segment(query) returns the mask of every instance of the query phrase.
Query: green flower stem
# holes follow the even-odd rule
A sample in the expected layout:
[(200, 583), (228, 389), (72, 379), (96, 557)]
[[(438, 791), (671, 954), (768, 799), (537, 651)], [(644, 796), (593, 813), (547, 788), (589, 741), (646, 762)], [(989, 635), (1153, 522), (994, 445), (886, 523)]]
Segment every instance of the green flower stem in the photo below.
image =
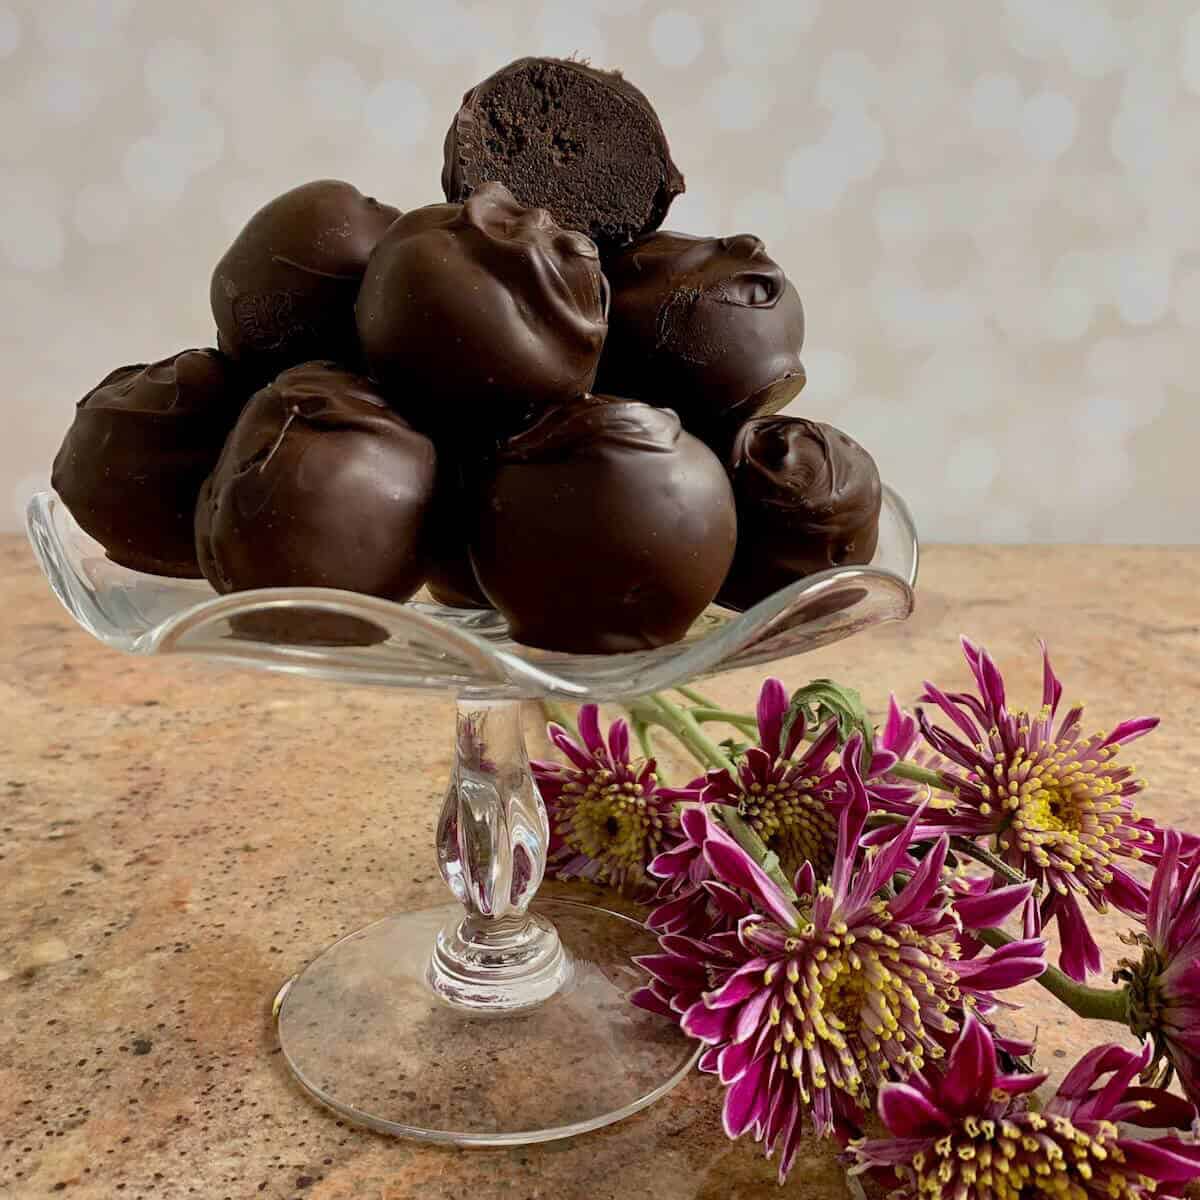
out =
[(997, 875), (1003, 878), (1010, 884), (1023, 884), (1028, 882), (1026, 877), (986, 849), (966, 837), (955, 835), (949, 838), (950, 847), (957, 853), (986, 865)]
[(940, 773), (904, 761), (900, 761), (890, 768), (887, 774), (918, 783), (923, 783), (935, 788), (944, 789), (945, 783)]
[(747, 852), (790, 901), (794, 903), (798, 900), (795, 890), (783, 871), (777, 855), (769, 849), (756, 832), (741, 816), (735, 807), (727, 805), (717, 805), (717, 810), (726, 829), (743, 850)]
[(758, 731), (757, 718), (707, 705), (694, 707), (687, 711), (701, 724), (713, 722), (718, 722), (728, 724), (741, 731), (757, 737)]
[(733, 772), (733, 765), (722, 749), (708, 737), (689, 710), (673, 703), (660, 694), (654, 694), (634, 701), (626, 707), (634, 721), (641, 721), (648, 726), (657, 725), (664, 728), (680, 741), (698, 762), (707, 767)]
[[(631, 724), (643, 756), (647, 759), (657, 758), (650, 739), (649, 724), (637, 718), (632, 718)], [(664, 782), (661, 771), (657, 771), (659, 781)]]
[[(1079, 1016), (1090, 1019), (1103, 1020), (1129, 1027), (1128, 996), (1127, 989), (1095, 988), (1076, 982), (1056, 967), (1048, 965), (1037, 982)], [(999, 929), (971, 931), (979, 939), (995, 949), (1018, 940)]]
[(675, 690), (695, 705), (712, 708), (720, 707), (716, 702), (705, 697), (693, 689), (684, 687), (678, 687)]

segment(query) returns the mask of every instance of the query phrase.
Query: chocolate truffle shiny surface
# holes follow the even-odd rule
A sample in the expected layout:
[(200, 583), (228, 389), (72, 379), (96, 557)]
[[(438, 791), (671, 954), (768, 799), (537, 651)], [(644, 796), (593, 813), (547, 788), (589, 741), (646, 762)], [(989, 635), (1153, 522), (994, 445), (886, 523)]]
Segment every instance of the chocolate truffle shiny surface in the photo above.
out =
[(203, 572), (219, 593), (262, 587), (309, 586), (346, 589), (398, 601), (407, 600), (423, 583), (427, 566), (426, 525), (434, 493), (436, 459), (433, 444), (392, 412), (369, 380), (328, 363), (316, 362), (293, 367), (252, 397), (237, 423), (196, 507), (196, 543)]
[(246, 396), (226, 356), (212, 349), (190, 349), (152, 364), (127, 365), (112, 372), (78, 403), (74, 419), (53, 464), (51, 483), (81, 527), (104, 546), (109, 558), (125, 567), (153, 574), (185, 578), (200, 577), (193, 536), (193, 513), (202, 484), (214, 467)]
[(799, 296), (759, 239), (750, 235), (703, 239), (669, 231), (648, 235), (605, 262), (605, 272), (612, 289), (609, 328), (598, 375), (597, 390), (675, 409), (687, 429), (725, 452), (738, 426), (749, 417), (778, 411), (800, 391), (806, 379), (800, 356), (804, 335), (804, 314)]
[(470, 553), (482, 589), (508, 621), (515, 641), (551, 650), (601, 654), (647, 649), (679, 640), (716, 594), (732, 558), (736, 537), (736, 517), (730, 485), (718, 459), (704, 444), (684, 431), (675, 413), (629, 400), (589, 397), (548, 412), (536, 425), (503, 446), (481, 492), (483, 501)]
[(583, 234), (561, 229), (544, 209), (525, 208), (500, 184), (491, 183), (477, 189), (464, 204), (433, 205), (409, 212), (389, 229), (370, 259), (356, 307), (359, 338), (372, 372), (400, 413), (422, 428), (483, 436), (516, 432), (547, 408), (585, 392), (592, 385), (607, 324), (607, 290), (595, 245)]
[(581, 62), (551, 58), (520, 58), (467, 91), (445, 138), (442, 184), (446, 199), (459, 203), (488, 180), (504, 183), (522, 204), (547, 208), (562, 227), (584, 232), (604, 249), (619, 247), (661, 224), (674, 197), (684, 191), (684, 179), (672, 160), (662, 125), (645, 95), (618, 72), (599, 70)]
[(869, 563), (876, 551), (882, 496), (879, 474), (871, 455), (849, 436), (826, 424), (801, 418), (774, 416), (747, 421), (736, 438), (729, 465), (738, 513), (738, 545), (734, 561), (718, 602), (744, 610), (799, 578), (836, 567)]
[(210, 298), (222, 350), (241, 362), (261, 383), (287, 367), (310, 360), (331, 359), (354, 365), (358, 358), (352, 309), (368, 258), (385, 230), (400, 216), (399, 210), (363, 195), (348, 182), (319, 180), (296, 187), (269, 202), (253, 216), (218, 263), (211, 279)]

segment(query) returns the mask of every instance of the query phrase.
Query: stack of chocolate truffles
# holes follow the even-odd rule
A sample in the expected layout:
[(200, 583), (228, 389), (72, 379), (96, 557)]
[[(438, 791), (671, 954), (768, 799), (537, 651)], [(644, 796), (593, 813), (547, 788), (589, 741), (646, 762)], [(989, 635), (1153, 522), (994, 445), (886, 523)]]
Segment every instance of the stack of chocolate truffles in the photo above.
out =
[[(876, 549), (882, 489), (871, 455), (845, 434), (817, 421), (777, 414), (803, 389), (804, 311), (796, 288), (755, 235), (695, 237), (661, 229), (685, 182), (647, 97), (620, 74), (571, 60), (523, 57), (467, 91), (445, 137), (441, 201), (403, 213), (338, 180), (314, 180), (282, 194), (257, 211), (216, 264), (209, 286), (216, 344), (113, 371), (81, 399), (53, 467), (52, 484), (79, 524), (120, 565), (157, 575), (206, 578), (219, 593), (266, 587), (335, 587), (403, 603), (425, 586), (444, 606), (498, 609), (518, 643), (560, 652), (608, 654), (652, 648), (680, 640), (710, 603), (743, 610), (811, 573), (870, 561)], [(344, 625), (324, 640), (358, 640)]]

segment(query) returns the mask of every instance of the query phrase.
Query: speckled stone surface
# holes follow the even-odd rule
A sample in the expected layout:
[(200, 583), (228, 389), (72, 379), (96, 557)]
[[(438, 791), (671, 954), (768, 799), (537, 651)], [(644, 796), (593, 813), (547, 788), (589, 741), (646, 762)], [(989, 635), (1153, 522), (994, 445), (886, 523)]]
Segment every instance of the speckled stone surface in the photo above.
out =
[[(531, 1200), (716, 1200), (776, 1196), (774, 1172), (751, 1144), (729, 1144), (720, 1131), (716, 1085), (696, 1075), (640, 1117), (572, 1142), (503, 1151), (458, 1151), (397, 1142), (344, 1126), (304, 1097), (280, 1063), (270, 1015), (271, 996), (286, 977), (333, 939), (381, 915), (442, 901), (430, 840), (449, 761), (453, 711), (449, 696), (346, 689), (171, 660), (134, 660), (106, 650), (75, 627), (49, 591), (20, 538), (0, 543), (0, 1196), (63, 1194), (78, 1198), (385, 1200), (515, 1197)], [(1200, 789), (1200, 550), (936, 547), (927, 552), (915, 618), (775, 667), (789, 685), (823, 674), (854, 684), (878, 711), (891, 690), (911, 702), (923, 677), (965, 683), (955, 635), (967, 631), (1001, 659), (1013, 698), (1040, 696), (1036, 637), (1047, 637), (1070, 698), (1085, 700), (1096, 727), (1134, 713), (1159, 712), (1165, 723), (1133, 755), (1151, 786), (1143, 808), (1159, 819), (1196, 824)], [(1016, 1025), (1038, 1033), (1043, 1061), (1059, 1072), (1095, 1035), (1032, 986)], [(824, 1200), (848, 1195), (830, 1150), (814, 1146), (801, 1155), (785, 1194)], [(730, 707), (751, 705), (758, 671), (729, 674), (705, 686)], [(1110, 962), (1120, 954), (1115, 918), (1103, 939)]]

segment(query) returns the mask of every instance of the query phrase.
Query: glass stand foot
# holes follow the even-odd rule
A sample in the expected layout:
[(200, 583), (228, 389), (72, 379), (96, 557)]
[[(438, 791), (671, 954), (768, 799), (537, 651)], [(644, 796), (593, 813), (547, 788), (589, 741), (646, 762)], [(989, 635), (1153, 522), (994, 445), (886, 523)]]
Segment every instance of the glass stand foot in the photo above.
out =
[(540, 926), (556, 928), (563, 957), (552, 971), (558, 990), (536, 1006), (484, 1014), (442, 998), (430, 979), (431, 947), (463, 918), (463, 909), (455, 904), (383, 919), (336, 942), (296, 977), (279, 1001), (278, 1030), (283, 1054), (298, 1082), (318, 1100), (346, 1118), (393, 1135), (461, 1145), (519, 1145), (573, 1136), (615, 1122), (649, 1105), (685, 1077), (699, 1051), (672, 1023), (630, 1005), (628, 995), (646, 980), (631, 956), (655, 951), (656, 942), (638, 923), (617, 913), (567, 900), (536, 900), (531, 908)]

